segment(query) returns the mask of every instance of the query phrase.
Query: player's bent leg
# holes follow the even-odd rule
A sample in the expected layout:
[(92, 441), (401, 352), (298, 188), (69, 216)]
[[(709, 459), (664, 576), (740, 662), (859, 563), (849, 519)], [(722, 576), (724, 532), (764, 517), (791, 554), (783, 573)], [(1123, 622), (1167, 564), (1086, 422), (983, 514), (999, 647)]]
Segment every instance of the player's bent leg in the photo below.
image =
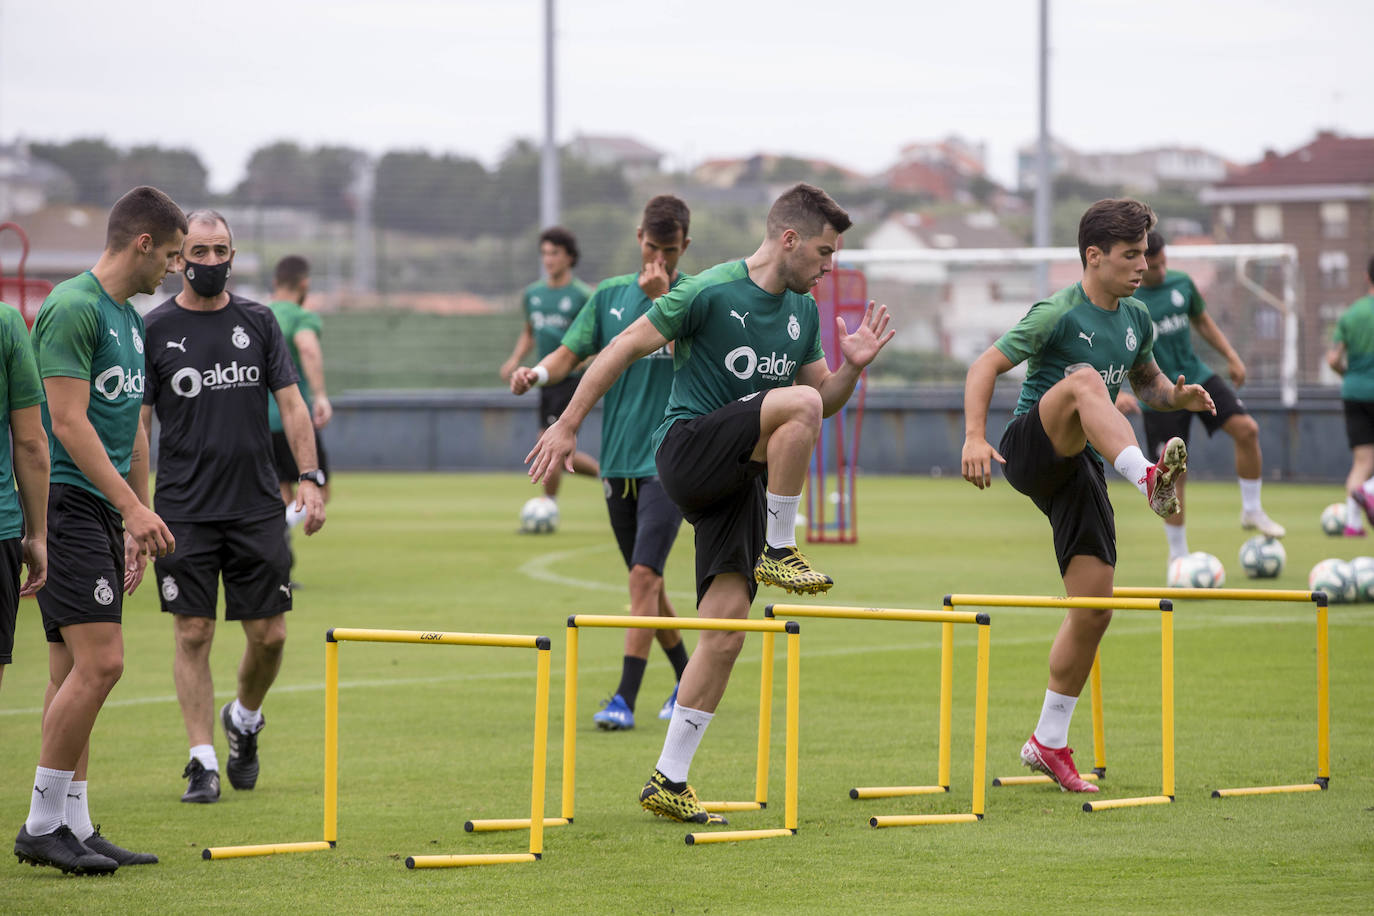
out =
[[(1078, 696), (1087, 680), (1099, 645), (1111, 622), (1112, 611), (1072, 608), (1067, 613), (1052, 645), (1049, 657), (1049, 689), (1067, 696)], [(1115, 569), (1097, 557), (1087, 555), (1076, 555), (1071, 558), (1063, 576), (1066, 596), (1111, 597)]]
[(1067, 457), (1081, 452), (1086, 444), (1091, 444), (1103, 457), (1113, 460), (1124, 449), (1138, 444), (1130, 421), (1117, 410), (1102, 377), (1089, 366), (1071, 373), (1051, 387), (1040, 400), (1038, 408), (1042, 425), (1057, 454)]

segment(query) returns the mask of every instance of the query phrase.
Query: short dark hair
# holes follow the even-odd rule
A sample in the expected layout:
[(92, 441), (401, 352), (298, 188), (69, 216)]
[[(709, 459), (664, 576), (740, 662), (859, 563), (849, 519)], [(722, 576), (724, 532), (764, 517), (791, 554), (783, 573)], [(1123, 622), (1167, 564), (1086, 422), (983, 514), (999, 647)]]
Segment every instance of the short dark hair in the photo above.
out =
[(218, 223), (224, 226), (229, 237), (231, 249), (233, 245), (233, 232), (226, 219), (219, 211), (209, 208), (198, 208), (186, 213), (186, 219), (188, 226), (187, 230), (189, 233), (189, 224), (198, 222), (214, 224)]
[(1374, 284), (1374, 256), (1371, 257), (1367, 265), (1367, 275), (1371, 283)]
[(787, 229), (792, 229), (804, 238), (812, 238), (822, 233), (827, 225), (833, 227), (837, 233), (844, 233), (853, 224), (848, 213), (823, 190), (801, 181), (783, 193), (773, 204), (767, 217), (766, 234), (768, 238), (777, 238)]
[(1150, 207), (1139, 201), (1129, 198), (1099, 200), (1091, 205), (1079, 220), (1078, 245), (1082, 265), (1086, 267), (1086, 252), (1089, 247), (1097, 247), (1107, 254), (1116, 242), (1134, 242), (1145, 236), (1156, 225), (1156, 217)]
[(168, 195), (152, 186), (139, 186), (124, 194), (111, 209), (107, 224), (106, 251), (113, 253), (124, 251), (140, 234), (149, 234), (156, 245), (164, 244), (177, 230), (185, 234), (188, 230), (187, 218)]
[(1165, 237), (1157, 230), (1150, 230), (1147, 235), (1147, 246), (1145, 251), (1146, 257), (1155, 257), (1166, 247), (1167, 241)]
[(274, 270), (274, 283), (276, 287), (288, 289), (299, 289), (303, 282), (310, 276), (310, 264), (302, 255), (286, 255), (278, 261)]
[(685, 202), (675, 196), (666, 194), (656, 196), (650, 200), (644, 209), (641, 226), (645, 234), (655, 239), (662, 240), (672, 238), (679, 228), (684, 239), (688, 238), (690, 223), (690, 211)]
[(579, 250), (575, 235), (569, 230), (561, 226), (554, 226), (546, 229), (538, 236), (541, 247), (543, 243), (548, 242), (564, 249), (570, 257), (573, 266), (576, 266), (579, 259)]

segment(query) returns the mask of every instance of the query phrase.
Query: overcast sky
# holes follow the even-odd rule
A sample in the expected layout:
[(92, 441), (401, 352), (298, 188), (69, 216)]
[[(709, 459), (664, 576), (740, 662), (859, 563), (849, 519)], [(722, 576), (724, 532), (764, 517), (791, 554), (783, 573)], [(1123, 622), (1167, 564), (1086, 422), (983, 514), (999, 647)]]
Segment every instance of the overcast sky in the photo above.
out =
[[(376, 153), (401, 147), (466, 154), (492, 164), (516, 137), (538, 138), (542, 130), (542, 0), (235, 0), (214, 4), (159, 0), (0, 0), (0, 138), (60, 140), (100, 135), (121, 146), (147, 142), (192, 147), (210, 170), (211, 188), (224, 191), (240, 179), (249, 152), (275, 139), (351, 145)], [(903, 143), (955, 134), (987, 144), (989, 169), (1001, 182), (1014, 182), (1015, 149), (1035, 137), (1037, 0), (852, 0), (842, 1), (682, 0), (659, 4), (618, 0), (559, 0), (557, 9), (559, 141), (579, 133), (631, 135), (665, 152), (669, 168), (761, 151), (811, 155), (866, 172), (890, 165)], [(1363, 0), (1158, 0), (1142, 3), (1051, 0), (1051, 128), (1057, 137), (1082, 150), (1126, 150), (1162, 144), (1197, 145), (1242, 163), (1302, 145), (1319, 127), (1374, 137), (1374, 2)]]

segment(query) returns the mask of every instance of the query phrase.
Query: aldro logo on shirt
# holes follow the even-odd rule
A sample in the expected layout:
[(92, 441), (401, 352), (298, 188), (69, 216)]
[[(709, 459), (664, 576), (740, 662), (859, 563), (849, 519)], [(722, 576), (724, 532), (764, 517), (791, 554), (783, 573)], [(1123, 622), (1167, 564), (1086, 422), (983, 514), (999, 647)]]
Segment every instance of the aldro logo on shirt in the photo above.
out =
[(186, 367), (173, 374), (169, 385), (176, 395), (186, 398), (196, 398), (204, 387), (213, 390), (222, 390), (234, 387), (250, 387), (258, 385), (261, 377), (260, 367), (253, 365), (240, 365), (235, 359), (227, 367), (216, 361), (213, 368), (202, 371), (193, 367)]
[(786, 355), (773, 352), (762, 358), (747, 344), (736, 348), (725, 355), (724, 365), (731, 373), (741, 380), (748, 380), (757, 372), (761, 377), (774, 381), (785, 381), (790, 378), (797, 368), (797, 362)]
[(141, 398), (144, 391), (145, 378), (142, 369), (127, 373), (124, 367), (112, 366), (96, 376), (92, 383), (92, 387), (107, 400), (112, 401), (118, 400), (121, 395)]

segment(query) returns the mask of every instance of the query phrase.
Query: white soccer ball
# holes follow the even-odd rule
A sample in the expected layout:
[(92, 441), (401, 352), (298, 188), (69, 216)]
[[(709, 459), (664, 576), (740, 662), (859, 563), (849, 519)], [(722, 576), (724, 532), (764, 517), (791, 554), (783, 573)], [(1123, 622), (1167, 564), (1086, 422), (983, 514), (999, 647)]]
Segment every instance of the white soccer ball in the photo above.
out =
[(520, 519), (521, 531), (532, 534), (552, 533), (556, 529), (558, 522), (558, 510), (556, 502), (547, 496), (533, 497), (524, 503), (520, 513)]
[(1332, 503), (1323, 509), (1321, 516), (1321, 528), (1328, 536), (1341, 536), (1346, 526), (1346, 503)]
[(1374, 557), (1360, 556), (1353, 559), (1350, 564), (1354, 574), (1357, 594), (1356, 601), (1374, 601)]
[(1286, 552), (1281, 542), (1263, 535), (1257, 535), (1245, 541), (1239, 550), (1239, 561), (1246, 576), (1250, 578), (1275, 578), (1281, 574), (1286, 564)]
[(1178, 557), (1170, 562), (1167, 574), (1167, 585), (1171, 587), (1194, 588), (1217, 588), (1223, 586), (1225, 579), (1225, 571), (1219, 559), (1210, 554), (1199, 551), (1185, 556)]
[(1308, 586), (1310, 590), (1325, 592), (1330, 603), (1348, 603), (1356, 600), (1356, 582), (1354, 570), (1349, 562), (1335, 558), (1329, 558), (1321, 561), (1314, 566), (1309, 573)]

